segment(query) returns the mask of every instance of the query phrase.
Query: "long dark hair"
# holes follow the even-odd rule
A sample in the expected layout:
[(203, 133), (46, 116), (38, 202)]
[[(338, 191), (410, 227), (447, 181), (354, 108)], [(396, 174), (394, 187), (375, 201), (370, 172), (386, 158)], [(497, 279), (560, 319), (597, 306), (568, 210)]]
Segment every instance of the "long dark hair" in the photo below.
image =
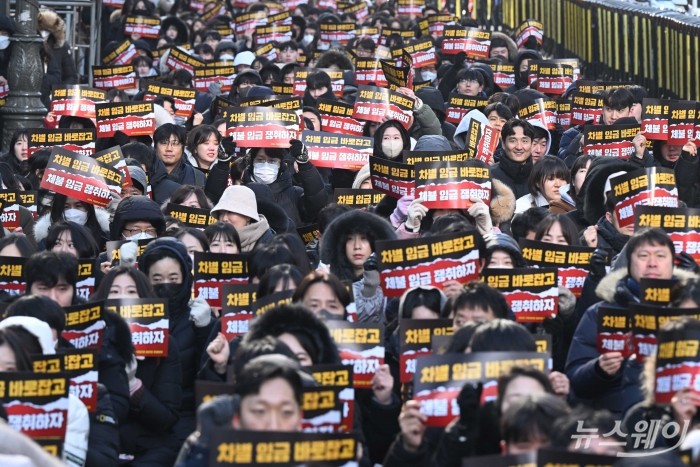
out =
[(123, 275), (127, 275), (132, 278), (136, 286), (138, 294), (140, 298), (158, 298), (151, 285), (146, 275), (137, 269), (125, 266), (118, 266), (113, 268), (106, 274), (93, 294), (90, 298), (91, 303), (108, 299), (110, 289), (116, 277)]
[[(103, 232), (96, 215), (95, 207), (91, 204), (83, 202), (83, 205), (86, 207), (88, 216), (85, 226), (92, 234), (93, 238), (100, 248), (102, 248), (106, 241), (106, 234)], [(64, 215), (65, 205), (67, 200), (67, 196), (62, 194), (55, 194), (53, 198), (53, 202), (50, 214), (50, 219), (52, 224), (65, 220)]]
[(70, 231), (72, 241), (78, 253), (78, 258), (96, 258), (99, 254), (99, 248), (91, 232), (85, 227), (76, 223), (62, 220), (51, 225), (46, 240), (46, 250), (53, 250), (61, 234), (66, 231)]

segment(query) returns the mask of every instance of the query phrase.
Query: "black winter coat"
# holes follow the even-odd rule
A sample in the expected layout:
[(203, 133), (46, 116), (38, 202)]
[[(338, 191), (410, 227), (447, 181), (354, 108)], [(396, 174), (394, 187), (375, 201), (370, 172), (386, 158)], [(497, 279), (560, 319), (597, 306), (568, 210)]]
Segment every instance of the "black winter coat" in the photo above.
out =
[(533, 167), (532, 159), (530, 157), (525, 163), (519, 164), (514, 162), (504, 155), (499, 161), (491, 166), (491, 176), (505, 184), (513, 190), (516, 199), (517, 199), (529, 193), (527, 182)]

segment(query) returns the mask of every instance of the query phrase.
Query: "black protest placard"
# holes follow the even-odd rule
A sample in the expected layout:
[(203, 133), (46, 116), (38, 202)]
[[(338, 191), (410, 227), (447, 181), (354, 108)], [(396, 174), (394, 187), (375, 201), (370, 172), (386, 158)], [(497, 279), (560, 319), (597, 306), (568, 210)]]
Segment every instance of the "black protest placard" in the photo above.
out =
[(106, 138), (113, 137), (118, 130), (128, 136), (151, 136), (155, 130), (155, 121), (154, 104), (151, 102), (130, 102), (128, 103), (109, 103), (96, 105), (97, 113), (97, 136), (100, 138)]
[[(258, 47), (254, 50), (254, 54), (258, 57), (263, 57), (273, 62), (277, 62), (278, 60), (279, 52), (276, 47), (276, 44), (272, 43), (269, 43), (262, 46)], [(293, 89), (292, 85), (283, 84), (279, 83), (275, 84), (273, 83), (272, 87), (275, 94), (293, 94)], [(281, 92), (277, 89), (282, 88), (286, 90), (285, 92)]]
[(227, 109), (227, 134), (241, 147), (282, 148), (288, 148), (290, 139), (300, 139), (300, 119), (297, 112), (267, 107), (257, 106), (244, 108), (236, 107)]
[(128, 90), (137, 89), (136, 73), (133, 65), (110, 66), (92, 66), (93, 80), (93, 85), (95, 88), (107, 90), (114, 88), (121, 90)]
[(257, 104), (253, 104), (254, 107), (256, 105), (264, 107), (269, 107), (282, 110), (293, 111), (297, 113), (297, 115), (301, 115), (303, 106), (302, 98), (295, 96), (275, 96), (271, 99), (267, 99), (262, 101)]
[(422, 35), (431, 35), (436, 38), (444, 35), (444, 27), (450, 25), (455, 25), (458, 20), (453, 14), (434, 14), (427, 17), (428, 18), (421, 19), (418, 23)]
[(310, 224), (296, 229), (299, 235), (304, 243), (304, 245), (308, 245), (313, 242), (321, 238), (321, 236), (318, 224)]
[(583, 93), (590, 94), (597, 94), (603, 91), (608, 91), (620, 88), (632, 86), (635, 83), (628, 83), (616, 81), (608, 81), (588, 80), (580, 79), (577, 83), (577, 87), (578, 91)]
[(413, 196), (415, 191), (415, 176), (413, 166), (390, 160), (370, 156), (370, 170), (372, 186), (376, 191), (383, 193), (393, 198), (399, 199), (403, 196)]
[(358, 170), (368, 163), (373, 150), (373, 138), (357, 136), (345, 136), (341, 134), (318, 131), (303, 130), (302, 135), (302, 141), (307, 148), (311, 163), (317, 167), (353, 170)]
[(619, 352), (626, 358), (634, 353), (634, 348), (633, 337), (631, 331), (632, 323), (628, 309), (610, 306), (603, 304), (598, 311), (597, 349), (600, 354), (615, 352)]
[(123, 174), (121, 185), (122, 189), (133, 185), (133, 182), (120, 146), (113, 146), (113, 147), (105, 149), (94, 154), (93, 158), (98, 161), (119, 170)]
[(576, 81), (579, 79), (580, 71), (580, 67), (579, 60), (575, 58), (561, 58), (559, 59), (552, 59), (544, 61), (540, 60), (540, 61), (531, 60), (528, 65), (528, 84), (531, 85), (537, 81), (538, 77), (538, 71), (541, 63), (544, 67), (558, 66), (567, 66), (573, 68), (573, 77), (572, 81)]
[(664, 99), (648, 98), (644, 98), (642, 102), (642, 112), (641, 131), (648, 140), (656, 140), (667, 141), (669, 134), (669, 126), (670, 106), (672, 101)]
[(368, 85), (380, 87), (384, 87), (388, 86), (388, 81), (384, 73), (381, 63), (381, 59), (375, 58), (358, 58), (355, 63), (355, 72), (354, 70), (355, 81), (357, 85)]
[(286, 305), (292, 303), (293, 290), (282, 291), (273, 293), (261, 298), (257, 298), (253, 304), (252, 309), (253, 313), (256, 317), (261, 315), (273, 308), (282, 305)]
[(106, 91), (99, 89), (86, 87), (79, 85), (58, 85), (53, 87), (51, 95), (51, 100), (50, 111), (57, 116), (79, 116), (83, 118), (90, 118), (94, 119), (96, 116), (95, 103), (106, 101)]
[(422, 199), (422, 204), (430, 209), (467, 209), (474, 204), (473, 199), (477, 199), (489, 206), (491, 197), (491, 180), (489, 168), (476, 166), (468, 162), (422, 162), (415, 164), (416, 188), (415, 193), (416, 197)]
[(159, 97), (167, 97), (172, 98), (175, 102), (175, 115), (187, 118), (191, 117), (194, 111), (194, 105), (197, 93), (196, 89), (178, 87), (162, 82), (148, 83), (144, 96), (144, 100), (148, 101), (153, 100)]
[(27, 131), (28, 151), (30, 157), (38, 150), (46, 148), (60, 147), (73, 152), (88, 156), (95, 154), (96, 129), (62, 129), (34, 128)]
[(528, 39), (532, 37), (541, 46), (543, 43), (543, 26), (542, 22), (533, 19), (529, 19), (522, 22), (515, 31), (514, 34), (518, 48), (523, 48)]
[(166, 302), (160, 299), (137, 298), (139, 299), (123, 299), (105, 300), (104, 305), (104, 310), (119, 315), (129, 324), (134, 351), (137, 357), (166, 357), (168, 353), (169, 331), (169, 315)]
[(453, 324), (451, 319), (402, 319), (399, 324), (400, 372), (400, 380), (403, 384), (411, 382), (416, 370), (416, 364), (417, 358), (432, 354), (432, 339), (436, 336), (451, 336), (453, 333)]
[(326, 387), (310, 387), (304, 388), (302, 399), (302, 409), (304, 416), (302, 427), (302, 432), (311, 432), (336, 433), (347, 432), (343, 426), (343, 411), (345, 403), (342, 398), (342, 393), (346, 388), (341, 386), (333, 387), (328, 386)]
[(656, 369), (655, 398), (657, 404), (669, 404), (678, 391), (690, 387), (694, 387), (694, 383), (700, 376), (700, 334), (686, 330), (683, 340), (672, 340), (658, 343), (656, 358)]
[(419, 401), (421, 413), (427, 417), (425, 424), (429, 427), (445, 427), (460, 415), (458, 404), (454, 402), (465, 383), (474, 384), (497, 380), (501, 376), (508, 373), (512, 367), (532, 367), (545, 373), (548, 369), (549, 354), (530, 352), (478, 352), (476, 353), (458, 354), (454, 353), (424, 356), (417, 359), (414, 380), (414, 400)]
[(645, 227), (655, 227), (662, 228), (673, 241), (676, 253), (685, 252), (692, 256), (696, 262), (700, 262), (700, 209), (696, 208), (680, 208), (640, 205), (635, 208), (635, 230)]
[(207, 253), (195, 252), (194, 257), (194, 297), (204, 297), (210, 305), (214, 307), (222, 307), (222, 284), (248, 283), (248, 256), (239, 254)]
[(210, 215), (210, 210), (181, 205), (172, 203), (168, 203), (165, 210), (165, 214), (174, 218), (181, 222), (184, 225), (188, 227), (194, 227), (202, 229), (206, 228), (209, 225), (216, 223), (216, 219)]
[(515, 268), (513, 269), (486, 269), (481, 273), (482, 281), (492, 287), (497, 289), (503, 294), (517, 321), (523, 323), (539, 323), (558, 314), (558, 289), (557, 268)]
[(531, 104), (527, 106), (521, 107), (518, 113), (519, 118), (531, 122), (538, 121), (546, 128), (551, 131), (556, 129), (557, 117), (556, 115), (557, 105), (556, 101), (548, 98), (538, 98)]
[(412, 88), (413, 74), (411, 66), (406, 64), (400, 65), (391, 60), (380, 60), (380, 63), (385, 77), (386, 77), (388, 84), (390, 90), (395, 90), (402, 87)]
[(267, 24), (267, 16), (264, 11), (256, 11), (258, 12), (245, 13), (238, 15), (234, 19), (233, 24), (235, 24), (234, 30), (236, 35), (241, 35), (250, 30), (254, 30), (258, 26), (263, 26)]
[(500, 130), (490, 125), (481, 125), (476, 119), (471, 119), (469, 124), (466, 142), (466, 149), (468, 149), (472, 158), (478, 159), (488, 165), (493, 164), (494, 155), (500, 140)]
[(511, 86), (515, 86), (515, 74), (516, 72), (514, 64), (502, 63), (497, 64), (489, 64), (489, 67), (492, 69), (494, 77), (494, 83), (502, 89), (506, 89)]
[(396, 58), (401, 56), (402, 53), (406, 53), (410, 55), (412, 61), (413, 67), (419, 69), (424, 67), (435, 66), (437, 63), (437, 57), (434, 44), (431, 37), (425, 37), (412, 44), (399, 49), (392, 50), (392, 57)]
[(292, 25), (292, 15), (291, 11), (284, 10), (276, 13), (272, 11), (275, 9), (270, 10), (270, 16), (266, 17), (267, 24), (275, 24), (275, 23), (279, 24)]
[(197, 67), (194, 69), (193, 82), (194, 89), (201, 92), (208, 92), (211, 85), (219, 84), (221, 92), (227, 93), (231, 90), (235, 76), (236, 76), (235, 69), (232, 65), (218, 66), (209, 65), (204, 67)]
[[(338, 3), (338, 9), (342, 12), (344, 16), (354, 15), (357, 23), (363, 23), (369, 16), (369, 8), (367, 2), (361, 2), (359, 3)], [(358, 36), (362, 36), (369, 35), (374, 36), (375, 44), (379, 34), (378, 28), (363, 27), (357, 32)], [(374, 34), (368, 34), (367, 32), (373, 29), (375, 30)]]
[(482, 111), (488, 104), (488, 99), (471, 96), (467, 96), (453, 92), (448, 97), (446, 112), (446, 121), (453, 124), (458, 125), (467, 113), (475, 109)]
[(126, 36), (137, 35), (143, 38), (153, 39), (157, 39), (159, 36), (161, 24), (160, 18), (156, 17), (130, 16), (126, 16), (123, 25), (123, 31)]
[(520, 244), (524, 259), (531, 265), (541, 267), (554, 267), (558, 269), (558, 285), (569, 289), (578, 299), (583, 291), (583, 286), (590, 269), (590, 260), (595, 248), (580, 246), (572, 246), (525, 239), (521, 239)]
[(557, 107), (557, 124), (566, 129), (572, 126), (572, 102), (568, 99), (559, 99), (556, 101)]
[(668, 141), (668, 145), (685, 145), (691, 139), (696, 138), (696, 127), (698, 124), (698, 106), (697, 102), (691, 101), (672, 101), (669, 106), (669, 114)]
[(571, 108), (571, 125), (579, 125), (591, 122), (598, 123), (602, 114), (603, 102), (603, 97), (595, 94), (590, 94), (579, 92), (574, 92), (572, 95)]
[(23, 372), (0, 372), (0, 399), (4, 407), (7, 419), (7, 425), (32, 439), (45, 439), (63, 441), (65, 437), (68, 424), (69, 390), (69, 378), (64, 374), (46, 374)]
[[(383, 27), (381, 33), (378, 44), (379, 46), (377, 50), (382, 46), (386, 46), (388, 42), (388, 38), (393, 35), (397, 35), (401, 37), (405, 41), (403, 42), (412, 41), (416, 36), (416, 32), (413, 30), (407, 30), (387, 28)], [(389, 55), (385, 58), (390, 58), (390, 50)], [(379, 53), (374, 54), (379, 57)]]
[(642, 205), (669, 207), (678, 207), (678, 192), (675, 175), (672, 169), (657, 167), (640, 169), (612, 178), (610, 184), (615, 207), (614, 212), (619, 228), (630, 226), (634, 225), (636, 207)]
[(272, 466), (276, 465), (285, 466), (302, 464), (309, 465), (316, 463), (331, 467), (345, 465), (357, 459), (358, 443), (355, 434), (280, 432), (228, 430), (214, 430), (210, 442), (212, 452), (209, 465), (213, 467), (223, 467), (233, 465), (246, 466), (261, 465)]
[(361, 208), (365, 208), (371, 205), (376, 205), (386, 196), (382, 193), (379, 193), (372, 189), (352, 189), (336, 188), (334, 191), (334, 203), (351, 207), (356, 209)]
[(62, 337), (73, 345), (77, 349), (93, 349), (100, 350), (102, 343), (103, 335), (105, 327), (105, 322), (102, 317), (102, 303), (89, 303), (64, 307), (66, 318), (66, 325), (62, 333)]
[(491, 33), (488, 31), (484, 31), (474, 28), (465, 28), (461, 26), (446, 26), (444, 29), (444, 37), (441, 50), (444, 55), (452, 55), (464, 52), (469, 58), (476, 59), (485, 59), (489, 58), (489, 54), (491, 41)]
[(321, 116), (321, 124), (324, 131), (346, 135), (359, 136), (363, 136), (364, 128), (363, 122), (353, 118), (353, 106), (352, 104), (320, 98), (318, 101), (318, 109)]
[(397, 0), (396, 7), (396, 12), (398, 16), (407, 16), (411, 18), (415, 18), (421, 16), (425, 7), (425, 0)]
[(226, 337), (230, 341), (236, 337), (246, 334), (249, 328), (249, 322), (253, 319), (254, 315), (253, 306), (256, 301), (257, 284), (250, 284), (234, 283), (234, 284), (222, 284), (221, 317), (221, 331)]
[(349, 23), (324, 23), (320, 24), (319, 33), (319, 37), (317, 43), (318, 50), (328, 50), (333, 45), (346, 46), (355, 36), (356, 24), (347, 22)]
[(538, 61), (536, 90), (548, 95), (557, 96), (562, 96), (572, 83), (574, 79), (574, 67), (570, 65), (546, 61)]
[(99, 207), (106, 207), (112, 200), (111, 192), (121, 193), (122, 174), (119, 170), (88, 157), (56, 146), (51, 153), (48, 164), (41, 182), (40, 188), (56, 192)]
[(457, 281), (463, 284), (478, 278), (479, 256), (477, 245), (476, 232), (446, 234), (418, 239), (377, 241), (375, 247), (376, 254), (380, 261), (379, 266), (382, 290), (387, 297), (399, 297), (409, 288), (424, 286), (433, 286), (440, 287), (447, 281)]
[(0, 256), (0, 288), (11, 296), (24, 294), (26, 290), (26, 282), (24, 276), (24, 265), (27, 259), (22, 257)]
[(111, 52), (103, 57), (102, 62), (105, 65), (113, 65), (117, 66), (130, 64), (133, 59), (139, 54), (132, 42), (128, 38), (122, 42)]
[(635, 148), (633, 142), (634, 137), (640, 132), (640, 124), (625, 124), (623, 125), (584, 125), (584, 155), (613, 157), (624, 160), (635, 157)]
[(165, 64), (171, 70), (185, 69), (193, 75), (196, 68), (206, 67), (206, 63), (190, 54), (186, 51), (179, 47), (170, 48)]
[(254, 39), (256, 46), (260, 46), (275, 42), (278, 43), (283, 43), (292, 39), (293, 34), (291, 25), (273, 24), (262, 26), (258, 26), (255, 28)]
[(75, 286), (75, 292), (77, 297), (87, 301), (93, 293), (95, 289), (96, 275), (97, 271), (95, 258), (80, 258), (78, 262), (77, 280)]
[(20, 226), (20, 218), (19, 208), (22, 207), (30, 211), (35, 220), (37, 219), (37, 191), (4, 190), (0, 190), (0, 201), (2, 201), (0, 208), (3, 212), (0, 216), (0, 223), (9, 230), (13, 231)]
[[(685, 308), (670, 308), (663, 305), (644, 303), (632, 303), (630, 307), (629, 314), (632, 339), (632, 353), (636, 354), (636, 359), (642, 362), (647, 358), (654, 358), (658, 349), (658, 331), (667, 324), (685, 318), (700, 319), (700, 313), (697, 309)], [(662, 296), (669, 286), (661, 283), (656, 286), (652, 284), (647, 287), (649, 291), (647, 295), (652, 295), (657, 290)], [(676, 289), (676, 294), (671, 291), (671, 295), (678, 295), (677, 290), (682, 286), (677, 282), (670, 287)]]
[(85, 350), (65, 349), (60, 354), (46, 355), (32, 355), (32, 362), (34, 373), (49, 374), (62, 373), (70, 378), (70, 393), (79, 398), (85, 405), (89, 412), (93, 412), (97, 409), (98, 381), (98, 357), (95, 350)]
[(361, 85), (358, 89), (357, 98), (354, 104), (353, 113), (353, 117), (360, 120), (382, 123), (386, 119), (398, 120), (406, 129), (410, 128), (413, 122), (413, 107), (415, 103), (414, 99), (408, 97), (395, 91), (374, 86)]
[(667, 279), (658, 279), (640, 278), (640, 303), (651, 305), (664, 306), (668, 305), (677, 298), (683, 286), (677, 278)]
[(405, 164), (412, 165), (423, 162), (462, 162), (471, 158), (471, 152), (464, 150), (458, 150), (454, 151), (403, 151), (403, 161)]
[(329, 331), (338, 348), (342, 364), (353, 367), (353, 380), (355, 388), (371, 388), (373, 379), (380, 366), (384, 364), (385, 351), (384, 346), (383, 329), (378, 325), (359, 323), (351, 323), (344, 321), (331, 321), (326, 322)]
[(350, 365), (336, 364), (322, 364), (318, 365), (313, 365), (304, 369), (311, 375), (318, 386), (331, 389), (342, 388), (338, 395), (343, 404), (343, 415), (340, 429), (344, 432), (349, 432), (353, 430), (355, 402), (355, 392), (353, 380), (353, 369)]

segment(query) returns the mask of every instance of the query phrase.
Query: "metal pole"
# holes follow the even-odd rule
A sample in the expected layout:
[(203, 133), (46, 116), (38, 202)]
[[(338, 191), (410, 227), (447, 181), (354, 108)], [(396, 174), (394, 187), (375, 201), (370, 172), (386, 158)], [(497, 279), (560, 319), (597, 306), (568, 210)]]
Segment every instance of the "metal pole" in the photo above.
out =
[(24, 128), (41, 127), (43, 118), (47, 111), (41, 101), (41, 87), (44, 74), (44, 67), (40, 54), (43, 41), (37, 32), (38, 4), (33, 0), (16, 0), (15, 19), (17, 31), (11, 38), (11, 53), (7, 78), (10, 90), (6, 103), (0, 110), (0, 117), (2, 121), (2, 148), (7, 149), (12, 135), (17, 129)]

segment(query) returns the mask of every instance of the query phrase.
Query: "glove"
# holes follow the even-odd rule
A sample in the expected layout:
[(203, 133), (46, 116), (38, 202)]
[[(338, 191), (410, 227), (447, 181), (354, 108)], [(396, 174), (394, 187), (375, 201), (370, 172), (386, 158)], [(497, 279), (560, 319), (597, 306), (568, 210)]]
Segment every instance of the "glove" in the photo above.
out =
[(476, 227), (480, 234), (484, 236), (491, 233), (493, 229), (493, 225), (491, 220), (489, 207), (482, 201), (475, 198), (470, 199), (474, 203), (468, 209), (469, 215), (474, 219)]
[(308, 151), (304, 144), (300, 140), (292, 139), (290, 142), (290, 155), (299, 163), (305, 163), (309, 161)]
[(400, 226), (402, 223), (406, 221), (408, 208), (411, 203), (415, 198), (415, 197), (409, 195), (405, 195), (400, 198), (397, 203), (397, 206), (390, 216), (390, 220), (393, 226), (396, 227)]
[(372, 297), (375, 295), (377, 288), (380, 284), (380, 275), (378, 271), (378, 262), (375, 253), (372, 253), (368, 258), (363, 265), (363, 287), (362, 294), (366, 297)]
[[(222, 140), (218, 147), (217, 155), (218, 161), (224, 163), (230, 161), (234, 152), (235, 152), (236, 143), (232, 141), (229, 141), (228, 144), (225, 144), (225, 139)], [(226, 146), (232, 146), (231, 151), (228, 151)]]
[(690, 271), (696, 274), (700, 274), (700, 268), (691, 255), (684, 251), (683, 251), (676, 255), (676, 264), (679, 268)]
[(119, 265), (124, 266), (133, 267), (136, 261), (137, 254), (138, 250), (138, 243), (133, 241), (128, 241), (119, 248), (120, 255), (119, 258)]
[(477, 420), (477, 414), (480, 404), (482, 388), (480, 384), (465, 383), (460, 392), (457, 398), (457, 403), (460, 410), (460, 414), (459, 418), (460, 424), (466, 427), (475, 425)]
[(136, 378), (136, 372), (138, 367), (138, 363), (134, 355), (125, 368), (128, 380), (129, 386), (129, 391), (132, 396), (142, 385), (141, 379)]
[(203, 299), (201, 296), (189, 302), (190, 310), (190, 320), (194, 323), (195, 327), (201, 328), (206, 326), (210, 323), (211, 319), (211, 308), (204, 298)]
[(222, 94), (221, 88), (221, 84), (218, 82), (213, 82), (213, 83), (209, 85), (208, 90), (209, 94), (211, 94), (213, 98), (214, 97), (215, 97)]
[(197, 411), (198, 426), (200, 435), (197, 444), (203, 448), (207, 448), (210, 435), (218, 430), (225, 428), (230, 428), (233, 418), (238, 410), (239, 402), (238, 396), (218, 396), (208, 401), (202, 403)]
[(375, 253), (372, 253), (364, 263), (363, 266), (364, 271), (376, 271), (378, 268), (378, 262)]
[(601, 248), (597, 248), (594, 252), (591, 257), (590, 262), (590, 273), (592, 277), (601, 278), (605, 276), (607, 272), (606, 267), (607, 260), (608, 254), (607, 250)]
[(415, 233), (420, 229), (421, 223), (423, 219), (426, 215), (429, 209), (422, 204), (420, 199), (414, 199), (408, 208), (407, 212), (408, 216), (405, 222), (405, 227)]

